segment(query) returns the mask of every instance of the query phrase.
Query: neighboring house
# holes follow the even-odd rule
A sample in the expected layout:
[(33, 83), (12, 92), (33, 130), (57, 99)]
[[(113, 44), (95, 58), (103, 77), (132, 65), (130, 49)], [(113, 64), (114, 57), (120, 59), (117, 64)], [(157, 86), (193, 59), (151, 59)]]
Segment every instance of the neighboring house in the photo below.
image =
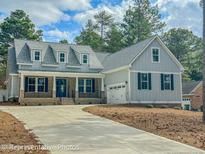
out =
[(9, 48), (8, 61), (8, 69), (7, 86), (9, 97), (19, 97), (19, 102), (23, 105), (53, 104), (65, 102), (86, 103), (105, 103), (105, 98), (107, 98), (107, 103), (114, 103), (118, 104), (123, 103), (152, 103), (175, 104), (181, 103), (182, 99), (182, 88), (181, 75), (183, 71), (183, 67), (161, 40), (158, 36), (154, 36), (135, 45), (131, 46), (113, 54), (107, 53), (95, 53), (89, 46), (71, 45), (33, 41), (15, 40), (13, 48)]
[(202, 108), (203, 102), (203, 96), (202, 81), (184, 81), (183, 84), (183, 101), (182, 105), (183, 109), (190, 110), (199, 110), (199, 112)]

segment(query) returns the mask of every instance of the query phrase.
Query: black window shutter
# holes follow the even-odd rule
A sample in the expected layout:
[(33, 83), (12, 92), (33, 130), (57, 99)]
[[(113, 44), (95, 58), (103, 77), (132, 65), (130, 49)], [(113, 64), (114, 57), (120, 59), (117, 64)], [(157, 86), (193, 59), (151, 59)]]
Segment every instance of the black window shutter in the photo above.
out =
[(164, 76), (165, 75), (161, 74), (161, 90), (164, 90)]
[(171, 90), (174, 90), (174, 76), (175, 75), (171, 74)]
[(48, 92), (48, 78), (45, 78), (45, 92)]
[(25, 92), (28, 92), (28, 77), (25, 77), (25, 85), (24, 83), (25, 88)]
[(141, 73), (139, 71), (138, 76), (138, 89), (141, 90)]
[(152, 90), (152, 86), (151, 73), (148, 74), (149, 82), (149, 90)]
[(92, 79), (92, 92), (95, 93), (95, 79)]

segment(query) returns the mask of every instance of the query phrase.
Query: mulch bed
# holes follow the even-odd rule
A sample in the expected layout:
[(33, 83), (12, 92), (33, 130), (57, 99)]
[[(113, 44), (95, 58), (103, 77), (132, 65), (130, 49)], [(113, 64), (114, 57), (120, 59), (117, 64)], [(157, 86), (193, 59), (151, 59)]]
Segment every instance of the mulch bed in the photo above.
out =
[(24, 149), (18, 150), (10, 149), (5, 149), (4, 150), (3, 145), (22, 146), (28, 146), (32, 145), (42, 147), (42, 146), (38, 141), (34, 134), (32, 134), (30, 130), (26, 130), (23, 124), (10, 114), (3, 112), (0, 111), (0, 153), (5, 154), (48, 154), (51, 152), (44, 150), (43, 150), (40, 148), (36, 150)]

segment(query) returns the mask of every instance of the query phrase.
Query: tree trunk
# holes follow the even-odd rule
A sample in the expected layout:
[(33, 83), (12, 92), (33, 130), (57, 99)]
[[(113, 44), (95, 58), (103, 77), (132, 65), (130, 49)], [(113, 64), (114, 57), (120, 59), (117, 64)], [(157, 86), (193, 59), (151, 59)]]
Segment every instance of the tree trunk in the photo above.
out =
[(204, 123), (205, 121), (205, 0), (203, 0), (203, 119), (202, 117)]

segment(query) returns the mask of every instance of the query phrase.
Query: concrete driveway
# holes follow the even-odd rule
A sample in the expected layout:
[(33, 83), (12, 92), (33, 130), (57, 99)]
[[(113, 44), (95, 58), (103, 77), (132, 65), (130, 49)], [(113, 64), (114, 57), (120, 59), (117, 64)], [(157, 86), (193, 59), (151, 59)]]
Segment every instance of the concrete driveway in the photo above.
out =
[[(10, 113), (25, 123), (28, 128), (33, 130), (43, 144), (49, 146), (53, 146), (51, 150), (52, 153), (79, 154), (147, 154), (196, 154), (205, 153), (205, 152), (196, 148), (173, 141), (148, 133), (143, 131), (114, 122), (113, 121), (98, 117), (82, 111), (81, 109), (86, 106), (40, 106), (36, 107), (0, 107), (0, 110), (2, 110)], [(73, 150), (76, 151), (71, 151), (70, 145), (74, 145)], [(67, 150), (70, 148), (70, 151)]]

